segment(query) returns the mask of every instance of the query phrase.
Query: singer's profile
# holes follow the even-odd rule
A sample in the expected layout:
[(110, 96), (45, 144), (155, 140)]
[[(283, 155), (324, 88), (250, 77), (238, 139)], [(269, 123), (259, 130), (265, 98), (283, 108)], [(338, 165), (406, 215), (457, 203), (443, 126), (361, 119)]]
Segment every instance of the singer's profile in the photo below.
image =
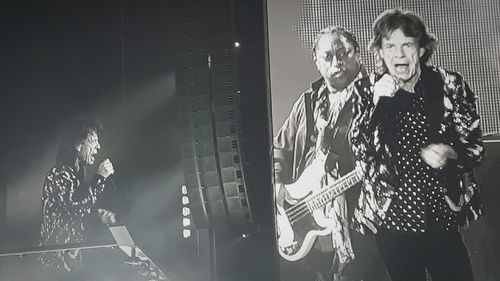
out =
[[(42, 204), (41, 245), (45, 246), (84, 242), (85, 218), (91, 214), (100, 216), (103, 223), (112, 223), (115, 219), (114, 213), (103, 209), (97, 209), (95, 204), (106, 188), (105, 180), (114, 173), (113, 164), (108, 158), (99, 163), (95, 175), (91, 181), (85, 182), (86, 167), (93, 165), (100, 150), (99, 136), (102, 126), (94, 119), (77, 119), (69, 124), (64, 130), (56, 158), (56, 164), (47, 172), (43, 186), (42, 195)], [(81, 254), (79, 250), (69, 250), (44, 254), (39, 257), (42, 265), (47, 268), (52, 269), (64, 280), (78, 280), (82, 274)]]

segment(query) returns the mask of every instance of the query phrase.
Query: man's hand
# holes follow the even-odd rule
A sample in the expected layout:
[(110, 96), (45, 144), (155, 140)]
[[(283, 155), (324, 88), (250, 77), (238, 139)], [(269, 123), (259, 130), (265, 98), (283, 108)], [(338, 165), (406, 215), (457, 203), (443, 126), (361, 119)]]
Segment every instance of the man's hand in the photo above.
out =
[(96, 173), (106, 178), (114, 173), (114, 170), (112, 162), (108, 159), (106, 159), (100, 163)]
[(452, 147), (448, 145), (441, 143), (436, 144), (431, 144), (421, 150), (421, 154), (423, 161), (436, 170), (444, 167), (449, 159), (454, 159), (455, 161), (458, 157), (458, 155)]
[(116, 215), (115, 213), (108, 210), (102, 209), (100, 208), (96, 210), (103, 223), (108, 224), (112, 223), (116, 223)]
[(395, 93), (399, 90), (400, 87), (398, 82), (395, 78), (388, 74), (384, 74), (381, 79), (376, 82), (375, 81), (374, 90), (374, 94), (373, 101), (375, 105), (376, 105), (381, 97), (393, 97)]
[(294, 183), (286, 185), (287, 192), (289, 193), (290, 197), (296, 199), (300, 199), (304, 197), (310, 193), (316, 193), (320, 191), (324, 178), (326, 174), (325, 169), (325, 160), (321, 157), (317, 157), (319, 158), (314, 159), (309, 166), (305, 168), (301, 175), (299, 177)]
[(284, 203), (286, 202), (293, 205), (297, 203), (299, 201), (291, 197), (285, 185), (281, 184), (276, 184), (275, 186), (275, 190), (276, 202), (279, 207), (284, 207)]

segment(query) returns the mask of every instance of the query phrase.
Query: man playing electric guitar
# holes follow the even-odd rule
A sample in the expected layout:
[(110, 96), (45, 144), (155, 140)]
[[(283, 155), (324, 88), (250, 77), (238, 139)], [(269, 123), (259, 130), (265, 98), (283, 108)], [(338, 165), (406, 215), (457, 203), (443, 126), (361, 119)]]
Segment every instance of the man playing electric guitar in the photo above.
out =
[(274, 159), (278, 241), (282, 267), (281, 274), (282, 280), (386, 280), (384, 267), (379, 258), (373, 242), (368, 238), (349, 231), (349, 222), (358, 198), (359, 187), (352, 188), (360, 178), (354, 167), (349, 137), (355, 99), (353, 94), (353, 83), (364, 76), (365, 72), (359, 57), (359, 46), (353, 34), (341, 27), (330, 26), (320, 31), (314, 43), (313, 52), (313, 59), (318, 70), (322, 77), (311, 84), (311, 88), (302, 94), (295, 103), (290, 114), (274, 138)]

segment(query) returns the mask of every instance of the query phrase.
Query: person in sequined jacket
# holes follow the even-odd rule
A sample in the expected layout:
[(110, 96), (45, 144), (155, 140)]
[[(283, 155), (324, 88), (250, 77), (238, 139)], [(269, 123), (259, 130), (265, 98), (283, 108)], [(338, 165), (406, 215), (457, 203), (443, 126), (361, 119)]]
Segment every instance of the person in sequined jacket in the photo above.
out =
[(478, 219), (483, 212), (477, 193), (478, 189), (471, 169), (479, 164), (484, 155), (479, 118), (476, 108), (476, 96), (459, 73), (426, 64), (437, 47), (437, 40), (429, 33), (420, 17), (413, 12), (393, 9), (381, 13), (373, 24), (374, 37), (370, 46), (376, 57), (376, 71), (368, 78), (358, 81), (355, 86), (358, 99), (351, 138), (354, 153), (365, 173), (364, 183), (355, 213), (355, 225), (361, 231), (368, 229), (376, 233), (377, 244), (393, 281), (426, 280), (427, 273), (435, 280), (473, 280), (471, 265), (468, 254), (458, 228), (466, 219)]
[[(42, 213), (41, 236), (41, 246), (62, 245), (84, 242), (85, 218), (92, 213), (97, 213), (105, 223), (115, 222), (115, 214), (107, 210), (94, 208), (97, 200), (103, 193), (106, 186), (105, 182), (108, 177), (114, 173), (113, 165), (109, 159), (102, 161), (97, 168), (96, 174), (92, 181), (86, 184), (84, 180), (86, 167), (94, 164), (96, 156), (100, 149), (99, 136), (101, 125), (94, 120), (86, 119), (79, 119), (69, 126), (66, 130), (60, 145), (56, 159), (56, 164), (47, 172), (42, 191)], [(48, 253), (39, 256), (43, 266), (65, 273), (77, 273), (82, 271), (80, 250), (68, 250)]]

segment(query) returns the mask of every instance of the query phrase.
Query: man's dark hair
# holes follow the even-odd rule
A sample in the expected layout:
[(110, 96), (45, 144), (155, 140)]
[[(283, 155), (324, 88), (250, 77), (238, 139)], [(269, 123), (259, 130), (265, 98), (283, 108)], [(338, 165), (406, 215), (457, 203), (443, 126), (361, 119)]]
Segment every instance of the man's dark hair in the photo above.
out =
[(359, 51), (359, 43), (358, 43), (356, 38), (353, 33), (343, 27), (339, 26), (329, 26), (319, 31), (317, 35), (313, 45), (312, 52), (313, 59), (315, 59), (316, 55), (316, 50), (319, 40), (325, 35), (337, 34), (345, 37), (350, 44), (354, 47), (355, 51)]
[(99, 135), (101, 130), (102, 130), (102, 126), (97, 120), (88, 118), (79, 118), (72, 121), (63, 129), (63, 133), (62, 137), (56, 158), (57, 162), (61, 162), (70, 165), (74, 165), (76, 158), (76, 152), (75, 147), (84, 140), (90, 134), (94, 132)]
[(416, 38), (420, 49), (424, 47), (425, 51), (420, 60), (421, 64), (426, 64), (437, 48), (438, 42), (434, 35), (428, 32), (423, 21), (418, 15), (411, 11), (398, 9), (391, 9), (385, 11), (378, 16), (372, 25), (373, 37), (370, 43), (369, 49), (376, 55), (376, 68), (384, 68), (385, 73), (385, 67), (378, 54), (377, 50), (382, 47), (382, 38), (388, 38), (392, 32), (399, 28), (401, 29), (405, 36)]

